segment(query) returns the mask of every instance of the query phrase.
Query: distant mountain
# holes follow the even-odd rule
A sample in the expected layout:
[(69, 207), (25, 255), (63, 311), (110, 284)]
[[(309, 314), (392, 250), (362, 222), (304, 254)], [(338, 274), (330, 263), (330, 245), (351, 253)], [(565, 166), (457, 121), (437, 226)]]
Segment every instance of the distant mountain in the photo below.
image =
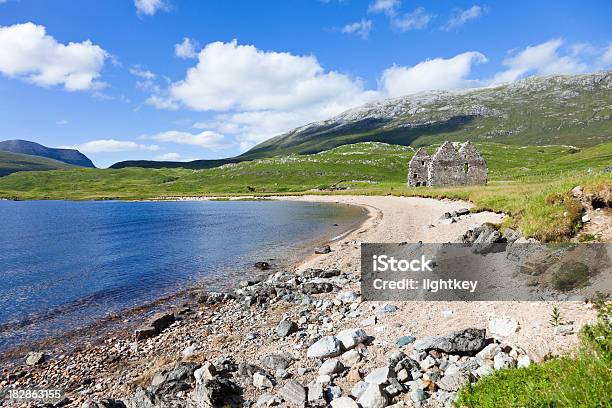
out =
[(130, 167), (149, 168), (182, 168), (198, 170), (217, 167), (231, 163), (238, 163), (246, 160), (245, 159), (235, 158), (229, 158), (225, 159), (198, 160), (187, 162), (161, 161), (134, 160), (130, 161), (124, 161), (113, 164), (110, 168), (117, 169)]
[(0, 151), (0, 177), (21, 171), (40, 171), (66, 169), (74, 168), (74, 166), (56, 160), (44, 158), (43, 157)]
[(91, 160), (77, 150), (67, 149), (49, 148), (33, 142), (22, 140), (10, 140), (6, 141), (0, 142), (0, 151), (16, 153), (47, 158), (62, 162), (76, 166), (91, 168), (95, 168), (95, 167)]
[(458, 91), (431, 91), (371, 103), (345, 112), (331, 119), (311, 123), (270, 139), (235, 158), (187, 163), (171, 162), (123, 162), (115, 164), (114, 168), (136, 166), (160, 168), (167, 167), (206, 168), (228, 163), (289, 154), (309, 154), (328, 150), (341, 145), (372, 141), (399, 145), (424, 146), (445, 141), (486, 141), (517, 145), (570, 145), (582, 147), (592, 146), (612, 140), (612, 70), (586, 75), (561, 75), (530, 78), (499, 86)]

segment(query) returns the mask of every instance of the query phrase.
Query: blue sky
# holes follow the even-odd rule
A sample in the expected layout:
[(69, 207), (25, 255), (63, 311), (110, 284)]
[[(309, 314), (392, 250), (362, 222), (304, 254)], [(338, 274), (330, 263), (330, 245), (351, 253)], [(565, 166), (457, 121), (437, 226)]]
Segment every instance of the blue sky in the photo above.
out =
[(27, 139), (51, 146), (76, 146), (102, 168), (125, 159), (161, 159), (184, 160), (233, 156), (266, 139), (300, 125), (325, 118), (370, 101), (433, 89), (455, 89), (493, 85), (533, 75), (592, 72), (612, 67), (612, 7), (608, 1), (506, 1), (502, 2), (377, 0), (281, 0), (249, 1), (121, 0), (90, 1), (0, 0), (0, 139)]

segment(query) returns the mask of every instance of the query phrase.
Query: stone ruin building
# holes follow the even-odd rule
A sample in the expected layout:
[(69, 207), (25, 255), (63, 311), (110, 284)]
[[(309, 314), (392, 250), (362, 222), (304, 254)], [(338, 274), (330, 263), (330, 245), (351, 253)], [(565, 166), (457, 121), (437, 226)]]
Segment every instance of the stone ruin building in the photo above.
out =
[(475, 146), (470, 141), (466, 142), (457, 150), (451, 142), (445, 141), (431, 157), (424, 148), (420, 148), (409, 163), (408, 184), (413, 187), (424, 186), (450, 186), (473, 185), (483, 185), (487, 184), (488, 171), (486, 163)]

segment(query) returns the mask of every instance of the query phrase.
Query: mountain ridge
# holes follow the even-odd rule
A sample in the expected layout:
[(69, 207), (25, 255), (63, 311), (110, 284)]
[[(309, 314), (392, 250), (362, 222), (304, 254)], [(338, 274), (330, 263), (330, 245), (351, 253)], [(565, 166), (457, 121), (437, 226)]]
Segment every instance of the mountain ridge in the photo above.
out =
[(68, 164), (81, 167), (90, 168), (95, 168), (95, 166), (89, 158), (77, 150), (73, 149), (51, 148), (42, 145), (38, 143), (19, 139), (12, 140), (0, 141), (0, 151), (41, 157), (58, 161)]
[(603, 71), (591, 74), (533, 77), (495, 86), (454, 91), (430, 91), (372, 102), (346, 111), (332, 118), (307, 124), (266, 140), (239, 156), (212, 161), (203, 160), (186, 163), (145, 161), (116, 163), (113, 168), (129, 167), (134, 164), (144, 167), (162, 168), (167, 167), (208, 168), (223, 164), (289, 154), (310, 154), (328, 150), (341, 145), (363, 142), (379, 142), (418, 147), (445, 141), (485, 141), (522, 145), (559, 145), (592, 146), (612, 140), (612, 71)]

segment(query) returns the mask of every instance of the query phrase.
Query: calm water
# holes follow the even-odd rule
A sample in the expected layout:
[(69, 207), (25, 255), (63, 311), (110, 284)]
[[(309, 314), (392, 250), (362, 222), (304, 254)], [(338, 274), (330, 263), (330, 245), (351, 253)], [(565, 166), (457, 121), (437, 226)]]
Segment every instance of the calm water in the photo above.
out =
[(331, 204), (241, 201), (234, 202), (19, 202), (0, 201), (0, 351), (30, 341), (62, 334), (69, 330), (84, 327), (108, 315), (142, 305), (196, 284), (212, 290), (225, 287), (254, 272), (253, 262), (270, 258), (284, 259), (301, 254), (313, 240), (343, 232), (360, 217), (361, 211), (355, 208)]

